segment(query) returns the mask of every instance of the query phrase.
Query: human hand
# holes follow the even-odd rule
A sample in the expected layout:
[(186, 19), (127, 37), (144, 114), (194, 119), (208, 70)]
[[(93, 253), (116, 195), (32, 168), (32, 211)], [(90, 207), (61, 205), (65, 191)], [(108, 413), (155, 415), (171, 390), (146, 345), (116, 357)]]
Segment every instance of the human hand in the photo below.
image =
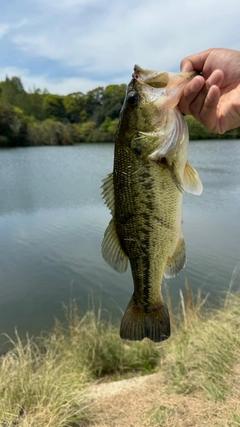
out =
[(182, 113), (193, 115), (207, 130), (222, 134), (228, 130), (240, 126), (240, 51), (225, 49), (213, 48), (184, 58), (181, 62), (181, 70), (185, 72), (188, 71), (199, 71), (201, 75), (194, 77), (186, 86), (179, 103), (179, 107)]

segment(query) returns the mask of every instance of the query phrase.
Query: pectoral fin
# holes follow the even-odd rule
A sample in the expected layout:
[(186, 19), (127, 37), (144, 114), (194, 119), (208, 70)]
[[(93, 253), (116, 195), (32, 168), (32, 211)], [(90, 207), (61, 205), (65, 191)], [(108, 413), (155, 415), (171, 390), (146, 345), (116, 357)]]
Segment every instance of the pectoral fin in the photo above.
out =
[(201, 195), (203, 188), (202, 183), (196, 170), (191, 166), (189, 162), (187, 162), (185, 168), (184, 172), (183, 181), (181, 178), (176, 167), (175, 168), (175, 163), (172, 163), (171, 166), (165, 157), (161, 159), (161, 163), (166, 165), (170, 173), (172, 179), (179, 191), (182, 193), (186, 192), (191, 193), (195, 195)]
[(172, 179), (176, 186), (178, 190), (182, 193), (184, 193), (184, 189), (182, 181), (176, 167), (175, 168), (175, 164), (173, 163), (170, 165), (166, 158), (164, 156), (161, 160), (161, 163), (165, 165), (168, 169)]
[(173, 255), (169, 260), (164, 272), (164, 277), (167, 278), (171, 278), (176, 276), (184, 267), (186, 263), (186, 248), (185, 243), (183, 238), (182, 236)]
[(104, 179), (102, 180), (103, 184), (101, 188), (103, 189), (102, 194), (106, 204), (109, 209), (110, 209), (112, 216), (114, 216), (114, 188), (113, 177), (113, 173), (111, 173)]
[(183, 183), (184, 190), (189, 193), (191, 193), (195, 195), (201, 195), (203, 188), (202, 183), (196, 170), (187, 162), (184, 172)]
[(106, 262), (115, 270), (120, 273), (126, 272), (128, 262), (128, 258), (121, 246), (117, 233), (115, 224), (112, 218), (105, 232), (102, 244), (102, 255)]

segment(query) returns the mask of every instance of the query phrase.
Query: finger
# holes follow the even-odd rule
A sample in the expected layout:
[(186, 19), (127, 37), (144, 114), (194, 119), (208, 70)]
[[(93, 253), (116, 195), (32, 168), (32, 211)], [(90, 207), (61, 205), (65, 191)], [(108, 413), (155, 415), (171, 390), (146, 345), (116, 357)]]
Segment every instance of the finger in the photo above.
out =
[(215, 128), (217, 119), (216, 113), (216, 109), (219, 99), (220, 95), (220, 91), (218, 85), (220, 86), (224, 78), (224, 73), (220, 70), (215, 70), (210, 76), (206, 83), (202, 88), (193, 101), (189, 105), (189, 112), (209, 130), (211, 131)]
[(219, 87), (220, 87), (224, 79), (224, 72), (222, 70), (218, 69), (216, 70), (213, 71), (213, 72), (206, 81), (206, 85), (207, 89), (210, 89), (211, 86), (215, 85)]
[(189, 72), (194, 71), (194, 68), (192, 63), (190, 59), (186, 58), (184, 58), (181, 62), (180, 66), (180, 70), (183, 72)]
[(205, 62), (207, 58), (211, 51), (211, 49), (209, 49), (204, 51), (184, 58), (181, 62), (180, 67), (181, 71), (187, 72), (190, 71), (197, 71), (201, 72), (203, 68)]
[(202, 109), (208, 93), (208, 90), (205, 83), (203, 87), (201, 90), (197, 95), (193, 101), (189, 104), (189, 108), (190, 114), (194, 116), (197, 120), (201, 121), (200, 116)]
[(218, 86), (214, 85), (213, 85), (208, 91), (203, 104), (201, 111), (199, 115), (200, 121), (209, 131), (215, 131), (219, 132), (219, 126), (218, 122), (219, 122), (217, 115), (217, 106), (219, 101), (220, 95), (220, 91)]
[(201, 76), (197, 76), (189, 82), (184, 89), (184, 92), (179, 103), (179, 107), (181, 112), (185, 114), (190, 114), (190, 106), (194, 100), (195, 100), (199, 93), (203, 88), (205, 84), (205, 80)]

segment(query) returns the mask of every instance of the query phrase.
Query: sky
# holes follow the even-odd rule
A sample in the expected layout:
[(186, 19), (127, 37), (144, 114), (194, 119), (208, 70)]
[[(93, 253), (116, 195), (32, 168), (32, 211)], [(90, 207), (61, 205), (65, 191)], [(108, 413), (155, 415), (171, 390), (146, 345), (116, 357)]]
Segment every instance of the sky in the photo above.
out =
[(85, 93), (100, 86), (105, 87), (110, 84), (129, 83), (135, 63), (144, 68), (165, 71), (178, 71), (182, 57), (213, 47), (223, 47), (240, 50), (239, 20), (240, 16), (240, 0), (234, 0), (125, 0), (34, 0), (0, 0), (0, 81), (8, 77), (19, 76), (26, 90), (31, 90), (35, 88), (46, 89), (50, 92), (63, 95), (79, 91)]

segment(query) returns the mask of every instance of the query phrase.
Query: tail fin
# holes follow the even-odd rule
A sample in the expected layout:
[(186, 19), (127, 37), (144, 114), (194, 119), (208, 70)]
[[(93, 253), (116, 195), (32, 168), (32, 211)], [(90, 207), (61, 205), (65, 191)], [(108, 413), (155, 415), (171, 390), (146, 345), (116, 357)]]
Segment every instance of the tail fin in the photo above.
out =
[(122, 320), (120, 330), (120, 336), (122, 339), (135, 340), (141, 340), (146, 337), (150, 339), (155, 342), (159, 342), (169, 338), (171, 333), (170, 328), (170, 320), (168, 310), (166, 304), (162, 301), (147, 311), (137, 305), (132, 297), (130, 301)]

